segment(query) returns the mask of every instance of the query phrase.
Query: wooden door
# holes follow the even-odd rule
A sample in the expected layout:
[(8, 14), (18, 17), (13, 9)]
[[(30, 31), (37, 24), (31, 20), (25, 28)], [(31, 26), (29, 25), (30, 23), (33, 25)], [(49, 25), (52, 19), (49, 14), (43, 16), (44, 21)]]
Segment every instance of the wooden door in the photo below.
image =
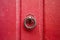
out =
[(45, 0), (44, 3), (44, 17), (45, 15), (44, 20), (44, 26), (45, 24), (44, 29), (44, 38), (45, 36), (44, 40), (60, 40), (60, 0)]
[[(0, 0), (0, 40), (60, 40), (60, 0)], [(28, 16), (31, 15), (36, 19), (36, 25), (34, 29), (30, 30), (30, 31), (26, 29), (24, 25), (24, 21), (27, 16)]]
[(16, 1), (14, 0), (0, 0), (0, 40), (16, 40)]
[[(21, 15), (20, 13), (21, 17), (20, 16), (21, 19), (21, 40), (42, 40), (43, 38), (43, 0), (21, 0)], [(33, 30), (29, 31), (25, 29), (27, 28), (24, 27), (24, 19), (28, 16), (30, 15), (33, 15), (36, 20), (36, 26)]]

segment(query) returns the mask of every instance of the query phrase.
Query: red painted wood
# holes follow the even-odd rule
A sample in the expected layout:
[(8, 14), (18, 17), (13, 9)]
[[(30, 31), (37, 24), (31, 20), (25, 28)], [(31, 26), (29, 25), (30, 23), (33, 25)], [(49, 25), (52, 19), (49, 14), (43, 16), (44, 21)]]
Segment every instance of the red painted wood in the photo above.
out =
[[(0, 0), (0, 40), (44, 40), (42, 39), (47, 40), (60, 40), (60, 0), (44, 0), (44, 2), (43, 4), (43, 0), (19, 0), (22, 2), (19, 3), (19, 1), (16, 2), (16, 0)], [(29, 14), (33, 15), (36, 19), (37, 23), (36, 28), (31, 31), (27, 31), (24, 27), (24, 23), (23, 25), (24, 21), (24, 19), (25, 19), (28, 14), (29, 16)], [(43, 14), (44, 16), (44, 23), (43, 21)], [(44, 29), (44, 33), (43, 31)], [(43, 37), (44, 35), (44, 39)], [(21, 6), (20, 4), (21, 3)], [(43, 6), (44, 5), (44, 8)], [(44, 27), (43, 25), (44, 24)]]
[[(43, 36), (43, 0), (21, 0), (21, 40), (42, 40)], [(24, 27), (24, 23), (23, 25), (24, 21), (24, 19), (25, 19), (28, 14), (29, 16), (29, 14), (33, 15), (36, 19), (37, 23), (36, 28), (31, 31), (27, 31)]]
[(16, 40), (16, 1), (14, 0), (0, 0), (0, 40)]
[(46, 0), (44, 1), (45, 5), (44, 4), (45, 8), (45, 18), (44, 16), (45, 22), (45, 28), (44, 26), (45, 30), (44, 28), (45, 32), (45, 36), (44, 34), (45, 38), (45, 40), (60, 40), (60, 0)]

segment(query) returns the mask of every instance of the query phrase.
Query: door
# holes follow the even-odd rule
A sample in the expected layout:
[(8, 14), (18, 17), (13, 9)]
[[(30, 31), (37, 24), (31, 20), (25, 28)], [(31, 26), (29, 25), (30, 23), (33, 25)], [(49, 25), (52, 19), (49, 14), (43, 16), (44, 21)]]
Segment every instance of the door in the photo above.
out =
[(0, 40), (16, 40), (16, 1), (14, 0), (0, 0)]
[(44, 40), (60, 40), (60, 0), (45, 0), (44, 3), (44, 17), (45, 15), (44, 20), (44, 26), (45, 24), (44, 29), (44, 38), (45, 36)]
[[(20, 4), (21, 8), (20, 11), (21, 9), (21, 15), (20, 13), (21, 17), (20, 16), (21, 19), (21, 27), (20, 25), (21, 29), (21, 40), (43, 40), (43, 0), (21, 0), (21, 6)], [(36, 24), (35, 28), (31, 30), (31, 28), (29, 32), (29, 30), (26, 30), (29, 28), (26, 29), (24, 25), (24, 20), (29, 16), (32, 15), (36, 20)], [(26, 23), (26, 25), (27, 25), (27, 24)]]
[(60, 0), (0, 0), (0, 40), (60, 40)]

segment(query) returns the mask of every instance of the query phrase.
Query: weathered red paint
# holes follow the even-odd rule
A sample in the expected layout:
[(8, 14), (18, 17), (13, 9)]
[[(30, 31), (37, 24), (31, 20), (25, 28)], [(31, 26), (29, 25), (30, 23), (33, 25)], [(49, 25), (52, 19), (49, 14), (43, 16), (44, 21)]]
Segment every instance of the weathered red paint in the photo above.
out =
[[(60, 40), (60, 0), (4, 0), (0, 0), (0, 40)], [(24, 19), (25, 19), (28, 14), (29, 16), (29, 14), (33, 15), (35, 17), (37, 21), (37, 23), (36, 28), (31, 31), (27, 31), (24, 27)], [(20, 3), (18, 2), (20, 1)]]
[[(43, 0), (21, 0), (21, 40), (42, 40), (43, 38)], [(29, 16), (29, 14), (33, 15), (36, 19), (37, 23), (36, 28), (31, 31), (27, 31), (24, 27), (24, 19), (25, 19), (28, 14)]]
[(45, 30), (44, 28), (45, 34), (44, 32), (45, 36), (44, 34), (45, 39), (43, 40), (60, 40), (60, 0), (46, 0), (44, 1), (45, 5), (44, 3), (45, 9), (43, 10), (45, 10), (44, 14), (45, 16), (44, 18), (45, 22), (44, 20), (45, 24), (44, 22), (45, 28), (44, 26)]
[(0, 0), (0, 40), (16, 40), (16, 1), (14, 0)]

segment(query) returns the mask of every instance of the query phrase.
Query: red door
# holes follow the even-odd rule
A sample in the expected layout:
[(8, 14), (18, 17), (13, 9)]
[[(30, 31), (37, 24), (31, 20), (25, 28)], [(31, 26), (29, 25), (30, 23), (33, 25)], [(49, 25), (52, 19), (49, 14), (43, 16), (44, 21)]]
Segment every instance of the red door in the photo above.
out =
[(60, 40), (60, 0), (0, 0), (0, 40)]
[(0, 40), (16, 40), (16, 1), (14, 0), (0, 0)]
[[(21, 17), (20, 16), (21, 20), (21, 27), (20, 25), (21, 29), (21, 40), (42, 40), (43, 38), (43, 0), (21, 0), (21, 15), (20, 13)], [(28, 16), (30, 15), (33, 15), (36, 20), (36, 27), (30, 31), (26, 30), (26, 28), (24, 26), (24, 19)]]
[(45, 24), (44, 29), (44, 35), (45, 39), (43, 40), (60, 40), (60, 0), (45, 0), (44, 3), (44, 26)]

